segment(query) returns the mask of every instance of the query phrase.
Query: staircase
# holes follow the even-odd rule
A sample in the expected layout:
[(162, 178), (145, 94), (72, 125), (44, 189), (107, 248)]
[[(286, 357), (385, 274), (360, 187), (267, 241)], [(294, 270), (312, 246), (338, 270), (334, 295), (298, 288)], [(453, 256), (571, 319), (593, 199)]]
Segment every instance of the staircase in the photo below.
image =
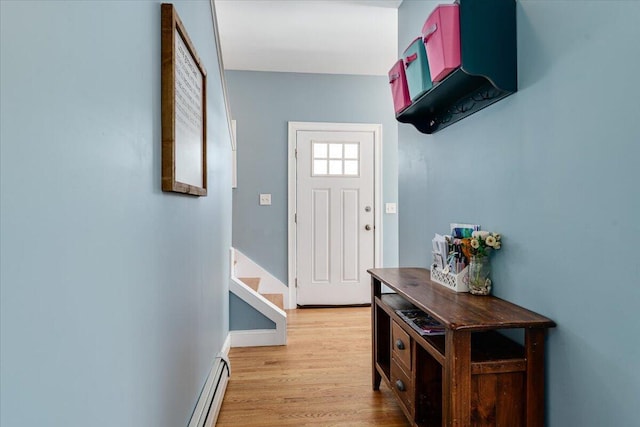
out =
[(260, 277), (239, 277), (238, 279), (245, 284), (268, 300), (282, 310), (284, 310), (284, 299), (282, 294), (276, 293), (263, 293), (259, 291), (260, 280), (261, 281)]
[(288, 288), (264, 269), (236, 249), (231, 247), (231, 278), (229, 291), (274, 323), (276, 329), (265, 329), (235, 330), (230, 332), (231, 342), (231, 347), (263, 346), (286, 345), (287, 331), (287, 315), (285, 311), (289, 304), (289, 297)]

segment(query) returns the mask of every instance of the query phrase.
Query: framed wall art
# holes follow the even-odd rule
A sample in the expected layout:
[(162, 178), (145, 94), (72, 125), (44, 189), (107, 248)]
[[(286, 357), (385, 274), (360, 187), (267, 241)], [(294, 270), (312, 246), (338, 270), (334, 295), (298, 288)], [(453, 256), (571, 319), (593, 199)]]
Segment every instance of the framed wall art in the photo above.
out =
[(206, 71), (173, 5), (164, 3), (161, 7), (161, 104), (162, 126), (162, 190), (200, 196), (207, 196), (206, 130), (207, 126), (206, 113)]

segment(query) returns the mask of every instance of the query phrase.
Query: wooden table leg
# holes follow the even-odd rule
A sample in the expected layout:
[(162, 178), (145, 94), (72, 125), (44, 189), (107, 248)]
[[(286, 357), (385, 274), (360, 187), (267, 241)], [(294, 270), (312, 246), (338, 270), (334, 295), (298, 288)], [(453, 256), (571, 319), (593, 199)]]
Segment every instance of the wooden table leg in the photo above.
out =
[(371, 329), (372, 333), (372, 384), (373, 390), (379, 390), (381, 380), (381, 376), (377, 370), (376, 366), (377, 362), (376, 352), (379, 344), (377, 336), (378, 334), (378, 327), (377, 310), (376, 297), (381, 297), (381, 282), (372, 277), (371, 280), (371, 307), (372, 311), (371, 315), (372, 325)]
[(447, 427), (471, 427), (471, 421), (471, 333), (467, 331), (460, 331), (446, 330), (445, 341), (445, 359), (443, 385), (443, 425)]
[(533, 328), (527, 328), (525, 331), (525, 354), (527, 363), (526, 388), (526, 413), (525, 417), (526, 421), (526, 427), (544, 427), (544, 361), (545, 329)]

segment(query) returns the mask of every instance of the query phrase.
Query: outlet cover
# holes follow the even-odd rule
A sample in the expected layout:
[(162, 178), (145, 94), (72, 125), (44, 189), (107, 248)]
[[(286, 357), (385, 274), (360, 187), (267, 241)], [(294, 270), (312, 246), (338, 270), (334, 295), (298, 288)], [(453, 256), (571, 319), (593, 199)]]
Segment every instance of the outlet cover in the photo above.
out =
[(397, 211), (396, 207), (396, 203), (386, 203), (385, 206), (385, 212), (388, 214), (395, 214)]
[(262, 205), (271, 205), (271, 194), (260, 194), (259, 197), (259, 204)]

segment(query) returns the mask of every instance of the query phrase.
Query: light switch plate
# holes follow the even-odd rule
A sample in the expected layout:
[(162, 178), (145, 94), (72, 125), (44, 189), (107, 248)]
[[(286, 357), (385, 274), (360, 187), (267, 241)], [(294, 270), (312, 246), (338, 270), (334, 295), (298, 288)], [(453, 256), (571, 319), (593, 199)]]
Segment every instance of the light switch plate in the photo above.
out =
[(259, 204), (262, 205), (271, 205), (271, 194), (260, 194), (259, 199)]
[(396, 207), (396, 203), (386, 203), (385, 206), (385, 212), (388, 214), (394, 214), (397, 212)]

